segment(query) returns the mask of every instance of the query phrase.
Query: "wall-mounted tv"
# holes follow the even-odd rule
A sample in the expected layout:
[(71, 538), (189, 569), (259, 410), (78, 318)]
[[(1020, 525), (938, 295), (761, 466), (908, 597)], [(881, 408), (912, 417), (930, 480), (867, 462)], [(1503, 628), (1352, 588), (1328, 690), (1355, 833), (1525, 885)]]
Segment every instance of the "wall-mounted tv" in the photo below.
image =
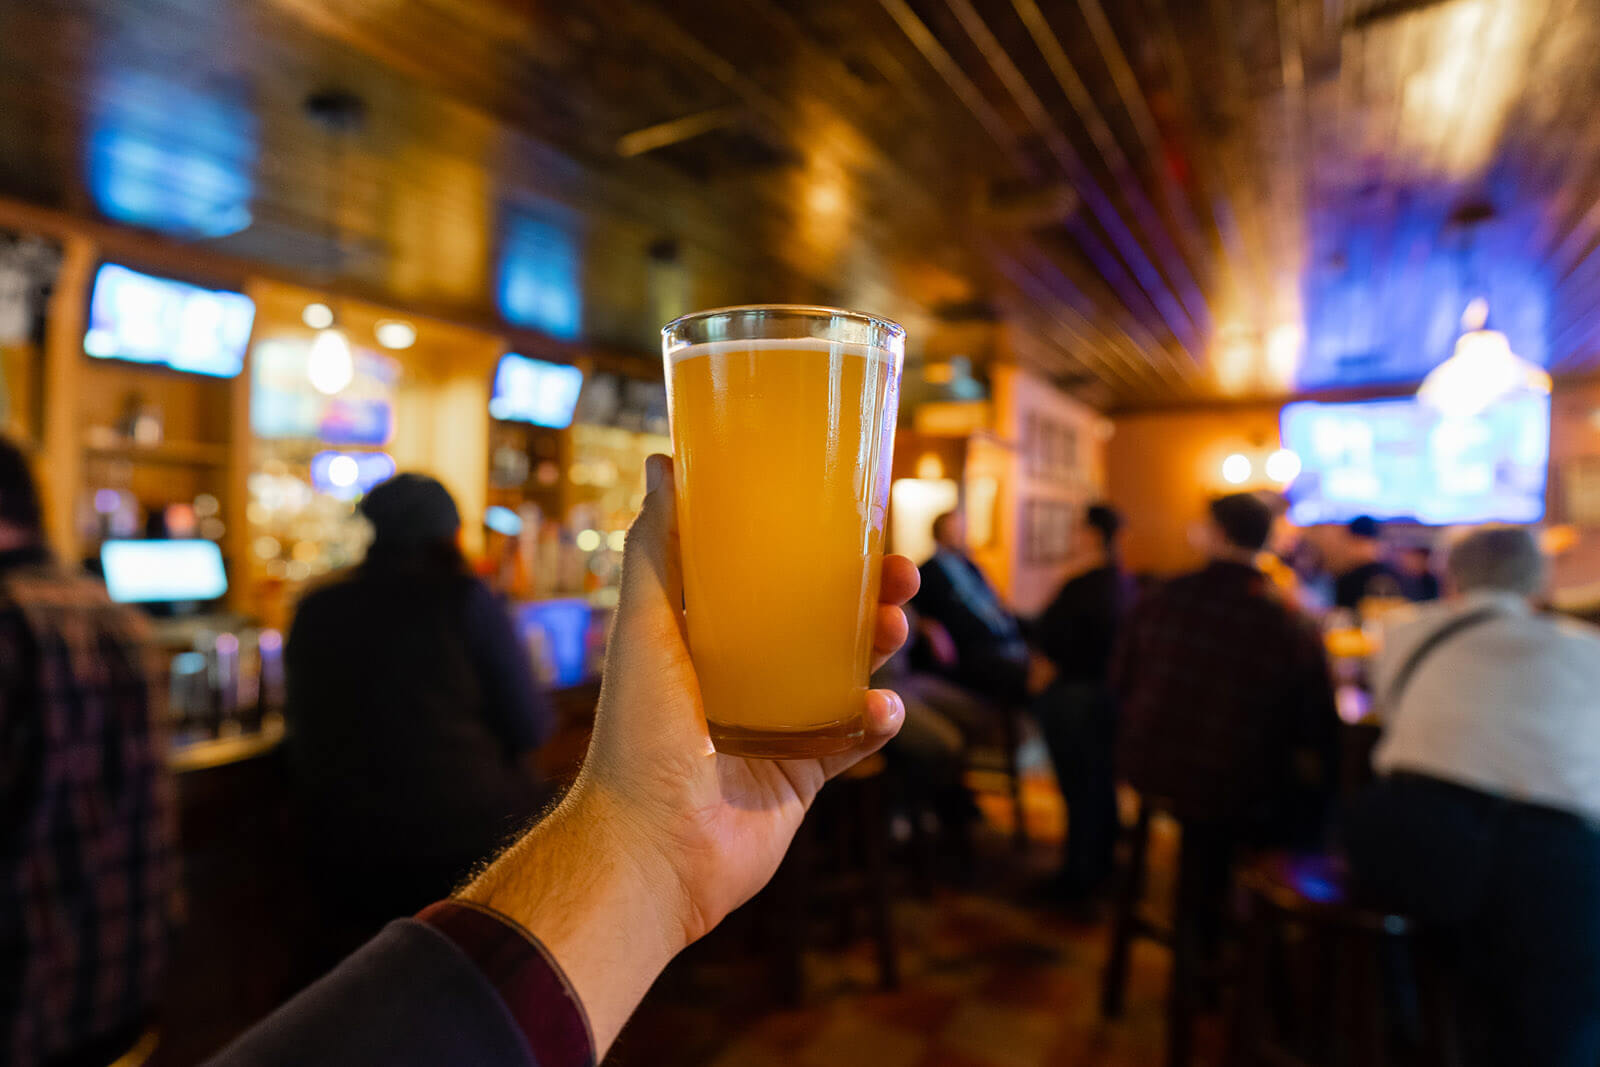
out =
[(205, 289), (191, 284), (140, 273), (109, 262), (98, 267), (92, 291), (88, 324), (83, 343), (85, 352), (92, 357), (166, 366), (178, 371), (230, 378), (240, 373), (250, 336), (255, 311), (253, 301), (241, 293)]
[(551, 363), (508, 352), (502, 358), (497, 368), (489, 410), (492, 418), (509, 421), (520, 421), (551, 428), (566, 428), (571, 422), (583, 384), (583, 373), (578, 367)]
[(1412, 398), (1346, 403), (1291, 403), (1281, 410), (1280, 427), (1283, 446), (1299, 454), (1303, 471), (1288, 488), (1291, 520), (1301, 525), (1344, 522), (1360, 515), (1438, 525), (1490, 522), (1531, 523), (1544, 516), (1550, 429), (1549, 396), (1518, 392), (1471, 418), (1447, 418)]

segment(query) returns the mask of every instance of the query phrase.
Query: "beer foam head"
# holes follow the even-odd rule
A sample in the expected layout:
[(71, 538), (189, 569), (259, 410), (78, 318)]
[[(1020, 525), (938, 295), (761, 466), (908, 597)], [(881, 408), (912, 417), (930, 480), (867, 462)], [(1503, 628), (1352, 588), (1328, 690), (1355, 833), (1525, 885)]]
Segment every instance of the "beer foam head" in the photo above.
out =
[(794, 352), (850, 355), (873, 359), (898, 358), (897, 354), (881, 347), (858, 343), (834, 341), (823, 338), (809, 337), (790, 339), (769, 338), (724, 340), (682, 345), (672, 350), (667, 357), (669, 364), (674, 365), (682, 360), (711, 355), (731, 355), (766, 352)]

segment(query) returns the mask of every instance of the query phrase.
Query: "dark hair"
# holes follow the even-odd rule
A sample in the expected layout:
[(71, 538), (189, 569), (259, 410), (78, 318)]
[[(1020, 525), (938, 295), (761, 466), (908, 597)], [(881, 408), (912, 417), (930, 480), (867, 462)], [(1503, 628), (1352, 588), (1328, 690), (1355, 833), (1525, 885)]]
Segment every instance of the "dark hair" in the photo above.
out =
[(1112, 507), (1103, 503), (1096, 503), (1087, 508), (1084, 515), (1084, 524), (1098, 533), (1103, 544), (1109, 549), (1123, 525), (1122, 516)]
[(942, 532), (948, 523), (954, 519), (960, 514), (959, 509), (953, 509), (939, 515), (932, 521), (931, 531), (936, 542), (942, 538)]
[(0, 436), (0, 521), (36, 535), (42, 533), (42, 519), (38, 493), (27, 456), (16, 444), (7, 438)]
[(1377, 540), (1381, 532), (1381, 525), (1373, 516), (1362, 515), (1353, 519), (1347, 524), (1346, 529), (1351, 536), (1365, 540)]
[(1263, 549), (1270, 535), (1273, 521), (1272, 510), (1254, 493), (1235, 493), (1215, 499), (1210, 506), (1210, 515), (1232, 546), (1254, 552)]

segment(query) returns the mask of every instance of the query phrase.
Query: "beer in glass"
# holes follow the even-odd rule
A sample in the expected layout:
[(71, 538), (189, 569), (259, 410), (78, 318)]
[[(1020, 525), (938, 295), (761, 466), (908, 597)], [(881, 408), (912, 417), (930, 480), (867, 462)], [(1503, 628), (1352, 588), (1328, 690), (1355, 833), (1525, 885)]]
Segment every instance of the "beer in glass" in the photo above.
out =
[(663, 342), (675, 467), (687, 630), (711, 738), (720, 753), (763, 758), (808, 758), (846, 750), (860, 740), (877, 607), (893, 444), (905, 332), (893, 321), (831, 308), (773, 305), (721, 309), (684, 316), (663, 328)]

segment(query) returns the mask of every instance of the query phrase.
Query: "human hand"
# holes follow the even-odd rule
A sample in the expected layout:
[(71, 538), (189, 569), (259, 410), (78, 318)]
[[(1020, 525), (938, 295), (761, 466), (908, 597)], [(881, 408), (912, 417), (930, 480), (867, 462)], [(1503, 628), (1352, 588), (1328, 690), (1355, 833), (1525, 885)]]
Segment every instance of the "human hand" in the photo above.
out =
[[(882, 746), (899, 730), (905, 710), (897, 693), (874, 689), (865, 696), (865, 734), (855, 749), (822, 759), (778, 761), (750, 760), (717, 754), (708, 735), (697, 678), (684, 635), (674, 482), (670, 458), (654, 455), (648, 460), (646, 504), (627, 535), (620, 602), (612, 626), (594, 734), (581, 773), (562, 805), (462, 893), (522, 921), (554, 954), (587, 1008), (601, 1055), (656, 974), (676, 952), (708, 931), (770, 880), (811, 802), (826, 781)], [(905, 641), (908, 626), (901, 606), (916, 592), (916, 568), (904, 557), (886, 556), (883, 567), (873, 660), (874, 670)]]
[[(767, 882), (780, 862), (807, 808), (824, 782), (882, 746), (899, 729), (904, 709), (897, 693), (875, 689), (866, 694), (864, 738), (853, 750), (820, 759), (776, 761), (735, 758), (716, 754), (707, 731), (699, 686), (684, 634), (673, 469), (667, 456), (652, 456), (647, 467), (649, 495), (628, 537), (621, 601), (609, 645), (603, 692), (593, 739), (579, 787), (626, 811), (636, 847), (679, 881), (684, 944), (696, 940)], [(904, 642), (908, 625), (900, 606), (914, 593), (919, 579), (909, 560), (891, 555), (884, 560), (873, 669)]]

